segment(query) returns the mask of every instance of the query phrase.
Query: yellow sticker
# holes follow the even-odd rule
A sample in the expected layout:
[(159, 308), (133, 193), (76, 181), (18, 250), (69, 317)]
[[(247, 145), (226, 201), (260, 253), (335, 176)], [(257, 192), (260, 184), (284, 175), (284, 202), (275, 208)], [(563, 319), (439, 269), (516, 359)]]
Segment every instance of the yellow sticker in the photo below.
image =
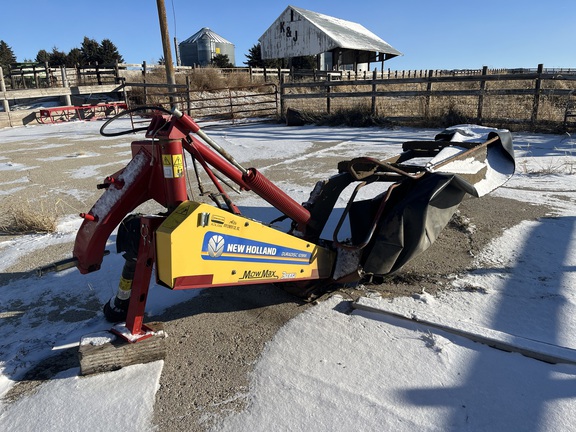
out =
[(119, 283), (119, 290), (124, 291), (130, 291), (132, 287), (132, 280), (121, 277)]
[(172, 162), (172, 155), (168, 154), (163, 154), (162, 156), (162, 160), (164, 177), (167, 178), (174, 178), (174, 172)]
[(183, 168), (183, 160), (182, 155), (178, 154), (179, 155), (172, 155), (173, 174), (173, 178), (179, 178), (183, 176), (184, 169)]

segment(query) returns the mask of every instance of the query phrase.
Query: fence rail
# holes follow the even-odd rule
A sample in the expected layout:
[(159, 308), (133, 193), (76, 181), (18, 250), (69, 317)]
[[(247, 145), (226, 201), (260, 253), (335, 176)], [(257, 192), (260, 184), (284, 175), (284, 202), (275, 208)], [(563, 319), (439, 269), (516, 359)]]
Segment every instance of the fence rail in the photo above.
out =
[[(547, 69), (540, 65), (534, 69), (489, 69), (485, 67), (479, 70), (377, 71), (316, 71), (256, 68), (234, 68), (209, 71), (219, 75), (244, 74), (251, 79), (235, 81), (240, 85), (248, 81), (252, 85), (271, 84), (265, 89), (247, 86), (242, 88), (219, 89), (213, 92), (190, 91), (190, 82), (196, 72), (206, 72), (206, 68), (176, 67), (179, 82), (186, 80), (186, 84), (180, 84), (181, 103), (198, 115), (220, 111), (228, 117), (255, 115), (269, 115), (286, 114), (287, 108), (329, 112), (343, 108), (367, 106), (371, 114), (399, 121), (427, 120), (436, 118), (447, 112), (459, 114), (462, 119), (477, 123), (506, 125), (520, 123), (532, 127), (546, 122), (572, 126), (576, 121), (574, 110), (576, 96), (576, 69)], [(4, 113), (9, 115), (10, 105), (18, 100), (43, 97), (62, 97), (64, 105), (71, 105), (71, 99), (78, 95), (128, 91), (132, 99), (145, 99), (155, 93), (158, 98), (164, 83), (153, 91), (154, 83), (141, 88), (152, 72), (164, 72), (164, 66), (143, 64), (96, 65), (79, 68), (51, 67), (47, 64), (28, 64), (13, 68), (7, 74), (8, 80), (0, 79), (0, 96)], [(128, 80), (131, 86), (122, 86)]]
[(175, 105), (180, 109), (185, 111), (190, 115), (199, 120), (230, 120), (234, 123), (239, 119), (277, 116), (279, 112), (278, 88), (275, 84), (269, 83), (213, 89), (208, 92), (198, 92), (191, 89), (190, 83), (169, 85), (165, 84), (149, 83), (126, 82), (124, 87), (132, 89), (127, 100), (129, 106), (146, 105)]
[(63, 66), (51, 66), (47, 63), (38, 63), (28, 64), (13, 65), (7, 72), (7, 82), (10, 90), (53, 88), (60, 88), (68, 86), (93, 85), (104, 85), (117, 83), (120, 76), (120, 65), (116, 64), (112, 65), (101, 65), (79, 66), (72, 68), (67, 68)]
[[(371, 79), (339, 80), (333, 81), (331, 77), (321, 82), (283, 82), (280, 87), (281, 112), (285, 114), (288, 108), (330, 113), (335, 109), (365, 106), (370, 110), (370, 114), (382, 116), (392, 120), (429, 119), (443, 115), (448, 111), (459, 114), (467, 120), (480, 124), (486, 123), (509, 124), (528, 124), (532, 127), (545, 123), (558, 123), (567, 126), (568, 119), (573, 121), (574, 117), (566, 114), (574, 102), (576, 86), (576, 74), (548, 72), (540, 64), (537, 69), (515, 74), (489, 74), (485, 66), (479, 75), (453, 76), (438, 76), (431, 69), (426, 76), (420, 77), (378, 79), (378, 74), (374, 72)], [(506, 107), (497, 107), (497, 99), (506, 100)], [(315, 99), (315, 104), (306, 103)]]
[[(16, 64), (4, 71), (9, 90), (53, 87), (65, 87), (67, 80), (69, 86), (86, 85), (97, 85), (117, 83), (121, 77), (133, 81), (136, 76), (140, 75), (145, 77), (148, 73), (164, 72), (166, 66), (159, 64), (149, 64), (145, 61), (140, 64), (122, 63), (69, 67), (50, 65), (46, 63), (32, 63)], [(287, 81), (351, 81), (381, 79), (392, 80), (398, 79), (405, 80), (414, 80), (434, 78), (465, 77), (470, 78), (481, 75), (498, 76), (497, 80), (503, 80), (508, 75), (518, 76), (520, 74), (527, 76), (538, 72), (538, 68), (491, 69), (429, 70), (396, 70), (358, 71), (346, 70), (332, 71), (310, 70), (297, 70), (293, 68), (272, 68), (241, 67), (217, 69), (222, 75), (239, 74), (249, 75), (251, 82)], [(559, 75), (576, 76), (576, 68), (544, 68), (541, 73)], [(175, 70), (176, 74), (192, 74), (205, 68), (189, 66), (176, 66)]]

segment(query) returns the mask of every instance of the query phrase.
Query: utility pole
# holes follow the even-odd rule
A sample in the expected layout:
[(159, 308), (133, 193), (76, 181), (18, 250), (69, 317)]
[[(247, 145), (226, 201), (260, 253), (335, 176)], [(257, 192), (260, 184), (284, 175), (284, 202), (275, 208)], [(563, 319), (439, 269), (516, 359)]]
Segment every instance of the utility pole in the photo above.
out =
[[(171, 47), (166, 16), (166, 12), (164, 0), (157, 0), (157, 4), (161, 35), (167, 80), (169, 87), (169, 93), (174, 93), (176, 81), (171, 51)], [(170, 96), (171, 107), (175, 109), (174, 102), (174, 97)]]
[(178, 44), (177, 39), (178, 38), (174, 37), (174, 46), (176, 57), (176, 64), (177, 66), (181, 66), (181, 62), (179, 48)]

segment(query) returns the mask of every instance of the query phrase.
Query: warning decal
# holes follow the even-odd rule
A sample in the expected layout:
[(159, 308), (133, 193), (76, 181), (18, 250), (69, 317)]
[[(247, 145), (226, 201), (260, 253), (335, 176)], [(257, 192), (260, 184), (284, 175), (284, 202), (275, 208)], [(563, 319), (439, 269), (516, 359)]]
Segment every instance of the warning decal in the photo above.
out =
[(177, 154), (179, 155), (172, 155), (173, 172), (173, 176), (174, 178), (178, 178), (183, 176), (183, 158), (181, 154)]
[(173, 155), (171, 154), (163, 154), (162, 157), (163, 172), (165, 178), (179, 178), (183, 176), (184, 169), (183, 168), (183, 156), (180, 154)]
[(167, 178), (174, 178), (173, 174), (172, 159), (172, 155), (168, 154), (163, 154), (162, 157), (162, 161), (164, 177)]

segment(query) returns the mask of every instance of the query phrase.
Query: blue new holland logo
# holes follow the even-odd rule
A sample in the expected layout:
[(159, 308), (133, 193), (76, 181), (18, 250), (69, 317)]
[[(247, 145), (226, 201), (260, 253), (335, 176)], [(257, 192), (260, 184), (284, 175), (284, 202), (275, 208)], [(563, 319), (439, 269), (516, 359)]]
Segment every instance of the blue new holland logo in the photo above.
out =
[(250, 262), (269, 263), (301, 264), (309, 264), (312, 255), (311, 252), (290, 248), (280, 246), (273, 244), (261, 242), (239, 237), (216, 233), (210, 231), (205, 234), (202, 249), (202, 259), (207, 260), (246, 261)]

